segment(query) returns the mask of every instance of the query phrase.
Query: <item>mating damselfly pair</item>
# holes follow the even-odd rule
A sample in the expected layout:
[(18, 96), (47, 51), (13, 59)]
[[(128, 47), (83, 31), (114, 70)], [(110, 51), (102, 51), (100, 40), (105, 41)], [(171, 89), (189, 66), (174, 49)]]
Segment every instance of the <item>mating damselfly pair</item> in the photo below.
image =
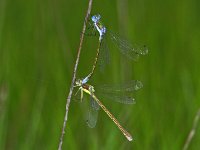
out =
[[(75, 83), (75, 87), (79, 87), (79, 88), (75, 95), (80, 91), (81, 102), (83, 98), (83, 94), (86, 93), (90, 95), (90, 107), (87, 122), (88, 126), (92, 128), (96, 125), (99, 107), (101, 107), (110, 118), (117, 126), (129, 141), (132, 141), (132, 137), (120, 124), (117, 120), (96, 96), (95, 94), (95, 90), (93, 86), (87, 83), (90, 79), (94, 73), (94, 71), (96, 67), (99, 56), (99, 55), (103, 57), (104, 53), (105, 52), (107, 48), (105, 38), (108, 35), (120, 51), (123, 54), (128, 58), (132, 60), (136, 60), (138, 59), (140, 55), (145, 55), (149, 52), (146, 46), (134, 46), (125, 40), (121, 38), (116, 34), (108, 30), (107, 29), (103, 24), (100, 19), (101, 19), (101, 15), (95, 15), (91, 17), (91, 24), (90, 24), (94, 32), (100, 33), (99, 34), (99, 38), (98, 43), (97, 52), (94, 63), (92, 69), (92, 70), (85, 78), (81, 79), (77, 79)], [(130, 93), (139, 89), (143, 86), (141, 82), (137, 80), (132, 80), (127, 84), (119, 85), (114, 87), (105, 85), (103, 87), (104, 93), (111, 93), (113, 99), (121, 103), (128, 104), (133, 104), (135, 99), (127, 95)]]

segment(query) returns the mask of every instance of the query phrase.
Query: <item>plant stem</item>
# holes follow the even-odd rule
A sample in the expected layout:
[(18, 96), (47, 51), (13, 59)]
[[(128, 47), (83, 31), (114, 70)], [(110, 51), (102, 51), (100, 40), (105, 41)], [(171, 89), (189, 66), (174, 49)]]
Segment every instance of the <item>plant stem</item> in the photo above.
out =
[(66, 106), (66, 110), (63, 124), (60, 140), (58, 150), (62, 150), (63, 139), (65, 132), (65, 130), (68, 118), (68, 114), (71, 98), (74, 86), (74, 81), (75, 83), (77, 69), (80, 57), (80, 55), (82, 47), (84, 36), (86, 28), (86, 24), (90, 15), (93, 0), (89, 0), (89, 2), (87, 12), (85, 18), (84, 25), (83, 23), (83, 28), (81, 33), (80, 42), (77, 55), (76, 62), (74, 67), (73, 76), (70, 89), (67, 99)]
[(196, 114), (193, 122), (193, 126), (189, 133), (189, 134), (183, 148), (183, 150), (187, 150), (195, 134), (197, 127), (200, 117), (200, 109), (199, 109)]

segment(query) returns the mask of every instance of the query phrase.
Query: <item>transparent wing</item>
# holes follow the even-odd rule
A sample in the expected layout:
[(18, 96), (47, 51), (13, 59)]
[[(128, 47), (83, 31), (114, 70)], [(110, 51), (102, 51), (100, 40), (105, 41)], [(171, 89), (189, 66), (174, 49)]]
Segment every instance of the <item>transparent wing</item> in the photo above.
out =
[(125, 92), (129, 92), (136, 91), (142, 88), (143, 86), (142, 82), (138, 80), (132, 80), (126, 83), (120, 84), (118, 84), (109, 85), (105, 84), (100, 86), (96, 86), (96, 91), (103, 93), (116, 93)]
[(127, 104), (135, 104), (135, 99), (129, 96), (128, 96), (125, 94), (110, 93), (109, 94), (107, 93), (101, 93), (98, 95), (100, 95), (106, 99), (108, 100), (112, 100), (120, 103)]
[(90, 98), (90, 103), (92, 108), (96, 110), (99, 110), (100, 108), (99, 104), (91, 97)]
[(99, 61), (98, 59), (99, 63), (100, 70), (102, 73), (105, 69), (106, 65), (108, 65), (110, 62), (110, 55), (108, 45), (106, 43), (106, 37), (102, 39), (104, 40), (101, 41), (100, 48), (99, 59), (98, 57)]
[(109, 32), (109, 34), (111, 37), (111, 39), (113, 42), (117, 47), (120, 51), (120, 52), (130, 59), (135, 60), (137, 60), (139, 57), (139, 55), (146, 55), (148, 52), (148, 48), (144, 45), (140, 46), (138, 45), (134, 45), (130, 44), (127, 40), (124, 40), (124, 39), (120, 37), (116, 34), (112, 32)]
[[(98, 104), (92, 97), (93, 96), (90, 96), (89, 107), (87, 117), (87, 124), (90, 128), (94, 128), (96, 125), (98, 116), (98, 112), (99, 108), (100, 108)], [(82, 91), (78, 90), (73, 94), (72, 99), (78, 102), (81, 102), (81, 92)], [(86, 99), (85, 99), (87, 95), (84, 95), (83, 97), (86, 101)], [(85, 94), (84, 92), (83, 94)]]
[(77, 89), (75, 89), (72, 96), (72, 100), (76, 102), (81, 102), (81, 91)]
[(99, 106), (95, 100), (91, 97), (90, 98), (90, 102), (88, 114), (87, 120), (87, 124), (90, 128), (94, 128), (96, 125), (98, 117), (98, 114)]

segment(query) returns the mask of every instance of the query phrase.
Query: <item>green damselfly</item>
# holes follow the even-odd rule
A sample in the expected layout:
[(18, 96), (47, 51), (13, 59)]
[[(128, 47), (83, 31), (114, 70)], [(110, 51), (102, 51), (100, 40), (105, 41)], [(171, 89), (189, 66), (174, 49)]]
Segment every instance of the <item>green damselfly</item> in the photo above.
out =
[[(95, 59), (92, 69), (88, 76), (86, 76), (83, 80), (84, 83), (86, 83), (93, 74), (96, 67), (97, 61), (100, 54), (101, 56), (99, 57), (105, 57), (100, 60), (103, 61), (102, 59), (108, 60), (108, 57), (110, 57), (106, 54), (104, 53), (108, 53), (107, 50), (108, 48), (106, 44), (105, 37), (108, 36), (113, 42), (120, 52), (128, 58), (136, 61), (139, 57), (140, 55), (144, 55), (148, 54), (148, 48), (144, 45), (133, 45), (126, 40), (122, 38), (113, 32), (109, 31), (104, 25), (101, 20), (101, 17), (98, 13), (97, 15), (93, 15), (91, 18), (91, 22), (90, 26), (91, 26), (95, 34), (97, 31), (99, 34), (99, 42)], [(108, 61), (104, 62), (107, 63)]]
[[(129, 133), (123, 128), (119, 122), (110, 112), (101, 101), (97, 98), (95, 94), (95, 90), (93, 86), (85, 83), (81, 79), (77, 79), (75, 83), (75, 87), (79, 87), (79, 88), (75, 95), (80, 91), (81, 95), (81, 101), (82, 101), (84, 93), (86, 93), (90, 95), (90, 106), (87, 121), (87, 123), (90, 128), (94, 128), (95, 127), (97, 122), (98, 114), (99, 107), (101, 107), (104, 111), (116, 125), (127, 139), (130, 141), (132, 141), (132, 137), (130, 133)], [(120, 84), (112, 86), (108, 85), (105, 85), (101, 86), (101, 90), (103, 91), (105, 95), (111, 94), (112, 99), (118, 102), (126, 104), (133, 104), (135, 103), (135, 99), (131, 97), (126, 95), (126, 94), (136, 90), (139, 90), (143, 86), (141, 82), (137, 80), (132, 80), (134, 81), (129, 81), (129, 83), (127, 84)], [(118, 94), (122, 92), (124, 94)]]

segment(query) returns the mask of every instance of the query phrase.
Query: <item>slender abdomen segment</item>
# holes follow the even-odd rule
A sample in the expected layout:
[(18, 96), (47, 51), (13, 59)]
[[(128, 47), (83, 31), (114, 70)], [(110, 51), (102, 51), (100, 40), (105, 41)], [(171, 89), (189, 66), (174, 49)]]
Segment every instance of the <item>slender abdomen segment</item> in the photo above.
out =
[(125, 136), (129, 141), (132, 141), (132, 137), (131, 134), (126, 131), (120, 124), (117, 120), (108, 110), (102, 103), (99, 99), (98, 101), (98, 99), (94, 94), (92, 95), (91, 95), (96, 101), (100, 106), (106, 113), (113, 121)]
[(102, 40), (100, 40), (98, 46), (96, 55), (95, 60), (93, 65), (92, 70), (88, 76), (87, 75), (88, 79), (91, 78), (91, 77), (93, 74), (95, 70), (97, 63), (100, 51), (101, 43)]

